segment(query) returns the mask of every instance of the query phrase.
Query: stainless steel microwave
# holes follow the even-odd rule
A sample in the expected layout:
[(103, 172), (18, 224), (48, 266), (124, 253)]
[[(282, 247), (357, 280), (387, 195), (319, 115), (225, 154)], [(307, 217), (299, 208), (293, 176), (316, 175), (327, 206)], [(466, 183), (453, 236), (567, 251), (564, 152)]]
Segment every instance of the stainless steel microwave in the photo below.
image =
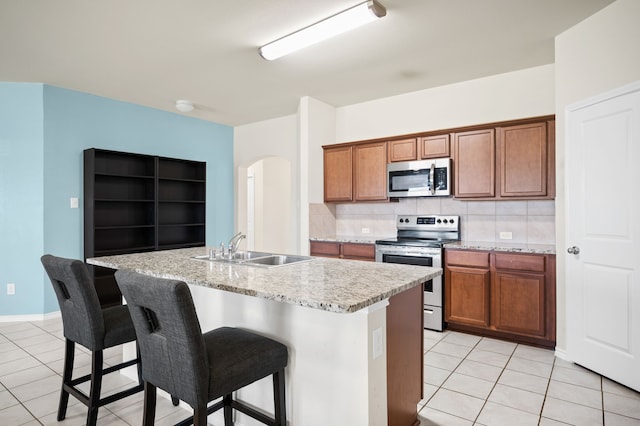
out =
[(416, 197), (447, 196), (451, 195), (451, 158), (439, 158), (435, 159), (391, 163), (387, 165), (387, 180), (388, 186), (387, 194), (389, 198), (404, 197)]

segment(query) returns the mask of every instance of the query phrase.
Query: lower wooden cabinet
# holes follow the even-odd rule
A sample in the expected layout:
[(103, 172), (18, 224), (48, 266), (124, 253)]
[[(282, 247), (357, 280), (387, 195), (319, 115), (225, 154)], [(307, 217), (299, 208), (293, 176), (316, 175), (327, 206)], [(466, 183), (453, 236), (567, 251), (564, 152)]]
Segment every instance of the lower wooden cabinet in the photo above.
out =
[(369, 261), (375, 261), (375, 244), (359, 243), (353, 243), (326, 241), (311, 240), (310, 243), (310, 255), (315, 256), (336, 258)]
[(466, 331), (549, 347), (555, 347), (555, 256), (540, 254), (520, 254), (484, 251), (446, 249), (445, 254), (445, 318), (449, 329)]

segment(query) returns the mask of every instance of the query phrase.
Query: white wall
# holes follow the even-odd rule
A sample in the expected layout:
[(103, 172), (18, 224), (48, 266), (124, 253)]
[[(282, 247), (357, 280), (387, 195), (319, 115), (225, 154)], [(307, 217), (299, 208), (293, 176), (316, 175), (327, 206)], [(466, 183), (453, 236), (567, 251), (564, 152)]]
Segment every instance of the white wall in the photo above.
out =
[(546, 65), (522, 70), (386, 98), (364, 103), (338, 108), (336, 112), (336, 138), (338, 142), (345, 142), (442, 129), (550, 114), (554, 114), (554, 65)]
[[(278, 239), (282, 251), (295, 253), (299, 224), (299, 215), (295, 210), (298, 200), (299, 189), (297, 173), (298, 163), (298, 149), (297, 116), (291, 115), (278, 118), (236, 127), (234, 129), (234, 164), (236, 172), (236, 216), (235, 225), (236, 231), (247, 232), (247, 169), (253, 164), (261, 160), (271, 157), (276, 157), (289, 161), (289, 180), (291, 188), (286, 195), (292, 201), (286, 206), (280, 206), (286, 210), (281, 215), (290, 219), (286, 223), (288, 230), (287, 236)], [(262, 202), (269, 202), (276, 201), (269, 197)], [(260, 211), (256, 211), (256, 217), (264, 213)], [(274, 212), (269, 215), (278, 216)], [(277, 187), (272, 190), (277, 192)], [(269, 227), (268, 222), (264, 226)]]
[(291, 163), (287, 160), (280, 157), (268, 157), (253, 164), (249, 169), (250, 173), (254, 176), (255, 201), (254, 208), (255, 212), (254, 219), (254, 243), (252, 249), (276, 253), (290, 253), (295, 242), (292, 237), (294, 231), (291, 226), (291, 206), (292, 198)]
[(557, 349), (562, 350), (566, 349), (565, 286), (565, 249), (570, 245), (565, 236), (565, 194), (567, 190), (564, 186), (565, 136), (565, 108), (571, 104), (624, 85), (640, 80), (640, 54), (638, 54), (638, 43), (640, 39), (640, 0), (618, 0), (557, 37), (555, 45), (556, 57), (556, 104), (557, 126), (556, 130), (557, 188), (556, 205), (557, 237)]

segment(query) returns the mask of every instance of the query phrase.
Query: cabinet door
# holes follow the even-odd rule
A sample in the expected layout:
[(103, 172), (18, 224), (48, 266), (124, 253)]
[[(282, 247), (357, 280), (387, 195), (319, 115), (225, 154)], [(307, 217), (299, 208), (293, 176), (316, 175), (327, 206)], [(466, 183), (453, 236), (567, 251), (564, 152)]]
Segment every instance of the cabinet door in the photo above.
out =
[(424, 159), (444, 157), (450, 157), (450, 139), (448, 134), (446, 135), (440, 135), (425, 137), (419, 139), (419, 153), (420, 159)]
[(388, 142), (388, 150), (389, 162), (409, 161), (418, 160), (418, 157), (417, 145), (415, 137), (410, 139), (396, 140)]
[(454, 134), (454, 171), (455, 183), (454, 188), (455, 198), (493, 197), (495, 193), (495, 136), (493, 128), (485, 130), (473, 131)]
[(336, 258), (340, 257), (340, 245), (338, 242), (316, 241), (310, 241), (310, 255), (312, 256), (327, 257)]
[(353, 197), (352, 164), (352, 146), (343, 147), (329, 148), (324, 148), (324, 202), (347, 201), (352, 201)]
[(545, 323), (546, 312), (545, 307), (545, 278), (543, 274), (496, 271), (494, 276), (492, 292), (492, 324), (497, 330), (540, 337), (545, 337), (546, 330)]
[(490, 315), (490, 271), (485, 269), (464, 268), (456, 267), (447, 267), (445, 279), (445, 321), (484, 327), (489, 327)]
[(353, 146), (354, 154), (354, 199), (357, 201), (374, 201), (387, 200), (387, 179), (386, 175), (387, 153), (387, 142), (373, 143)]
[(375, 244), (364, 244), (346, 243), (342, 243), (342, 258), (347, 259), (360, 260), (371, 261), (375, 261)]
[(547, 138), (547, 129), (546, 122), (498, 128), (498, 144), (500, 179), (499, 192), (500, 197), (547, 196), (548, 163)]

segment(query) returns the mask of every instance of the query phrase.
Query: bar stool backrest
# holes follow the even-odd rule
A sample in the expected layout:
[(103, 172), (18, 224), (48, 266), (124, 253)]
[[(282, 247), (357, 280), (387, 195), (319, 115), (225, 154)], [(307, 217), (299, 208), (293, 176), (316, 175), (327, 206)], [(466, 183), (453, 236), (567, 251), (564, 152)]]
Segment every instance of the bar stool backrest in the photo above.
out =
[(93, 351), (104, 349), (104, 341), (105, 329), (101, 306), (92, 280), (89, 275), (85, 264), (77, 259), (69, 259), (57, 257), (50, 255), (43, 255), (41, 259), (43, 266), (51, 281), (58, 301), (63, 321), (64, 336), (68, 339), (84, 346)]
[(142, 375), (144, 380), (193, 406), (197, 404), (206, 404), (208, 399), (209, 365), (204, 341), (192, 297), (187, 284), (181, 281), (155, 278), (120, 269), (115, 276), (129, 308), (136, 332), (142, 359)]

